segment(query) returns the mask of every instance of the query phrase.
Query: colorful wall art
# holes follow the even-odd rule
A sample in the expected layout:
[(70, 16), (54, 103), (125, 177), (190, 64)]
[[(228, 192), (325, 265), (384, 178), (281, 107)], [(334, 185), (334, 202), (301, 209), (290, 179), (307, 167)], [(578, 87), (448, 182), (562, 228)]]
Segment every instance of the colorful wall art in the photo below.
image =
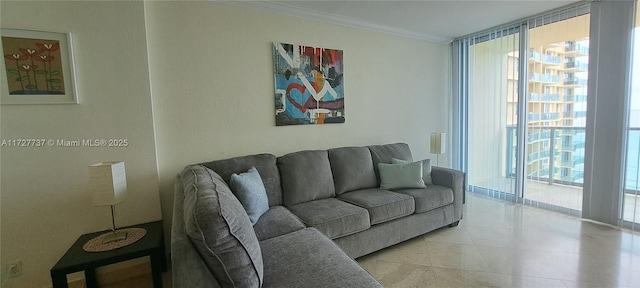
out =
[(64, 33), (59, 33), (9, 29), (1, 29), (0, 34), (3, 55), (2, 59), (3, 75), (2, 104), (44, 104), (77, 103), (74, 93), (73, 85), (72, 64), (68, 35)]
[(339, 123), (345, 123), (344, 104), (343, 58), (343, 51), (339, 50), (280, 43), (273, 43), (275, 94), (276, 126), (291, 125)]

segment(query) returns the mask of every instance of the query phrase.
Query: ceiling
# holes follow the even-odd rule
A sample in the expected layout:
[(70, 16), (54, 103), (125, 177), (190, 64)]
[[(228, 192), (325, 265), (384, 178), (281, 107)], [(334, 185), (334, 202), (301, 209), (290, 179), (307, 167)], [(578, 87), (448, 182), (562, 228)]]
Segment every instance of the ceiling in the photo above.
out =
[(455, 38), (531, 16), (579, 1), (573, 0), (506, 0), (498, 1), (476, 0), (448, 0), (396, 1), (353, 1), (222, 1), (224, 3), (309, 19), (394, 34), (434, 42), (448, 42)]

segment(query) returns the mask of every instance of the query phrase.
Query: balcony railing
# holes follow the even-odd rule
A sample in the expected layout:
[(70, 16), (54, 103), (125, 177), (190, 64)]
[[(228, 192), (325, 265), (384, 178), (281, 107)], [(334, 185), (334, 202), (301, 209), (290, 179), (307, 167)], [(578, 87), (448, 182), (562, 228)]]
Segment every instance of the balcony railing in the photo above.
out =
[(561, 64), (563, 59), (559, 56), (546, 55), (535, 51), (530, 51), (529, 54), (530, 59), (532, 59), (540, 62), (552, 64)]
[(566, 44), (565, 47), (565, 52), (570, 52), (574, 51), (578, 52), (582, 54), (588, 54), (589, 52), (589, 48), (578, 44), (572, 43), (574, 44)]
[(560, 101), (560, 95), (558, 94), (545, 94), (531, 93), (531, 101), (550, 102), (556, 102)]
[(577, 61), (571, 61), (573, 62), (569, 62), (565, 63), (564, 67), (567, 69), (571, 69), (573, 68), (583, 70), (587, 70), (588, 68), (588, 63), (581, 62)]
[(564, 101), (567, 102), (586, 102), (587, 100), (587, 95), (565, 95), (564, 97)]
[(550, 135), (551, 135), (550, 131), (546, 130), (548, 131), (535, 132), (531, 133), (528, 134), (528, 139), (529, 143), (532, 143), (542, 139), (549, 139)]
[(587, 85), (588, 81), (587, 79), (580, 79), (576, 77), (570, 77), (564, 79), (564, 84), (567, 85), (583, 85), (583, 86)]
[(560, 119), (560, 113), (529, 113), (528, 118), (529, 121), (545, 121), (556, 120)]
[[(527, 142), (527, 167), (537, 167), (537, 169), (527, 171), (527, 178), (536, 180), (581, 187), (583, 185), (584, 169), (585, 127), (561, 127), (552, 126), (548, 127), (528, 127)], [(628, 135), (627, 156), (628, 166), (625, 171), (626, 175), (625, 191), (629, 193), (639, 190), (640, 186), (640, 150), (640, 128), (631, 128)], [(515, 177), (515, 163), (516, 159), (515, 146), (508, 144), (506, 153), (507, 159), (507, 175)], [(516, 143), (516, 126), (507, 126), (507, 143)]]
[(564, 112), (563, 113), (563, 117), (566, 118), (582, 118), (586, 117), (586, 111), (566, 111)]
[(530, 80), (535, 82), (552, 83), (560, 83), (561, 81), (560, 76), (558, 75), (545, 74), (537, 73), (530, 73), (530, 77), (529, 78)]

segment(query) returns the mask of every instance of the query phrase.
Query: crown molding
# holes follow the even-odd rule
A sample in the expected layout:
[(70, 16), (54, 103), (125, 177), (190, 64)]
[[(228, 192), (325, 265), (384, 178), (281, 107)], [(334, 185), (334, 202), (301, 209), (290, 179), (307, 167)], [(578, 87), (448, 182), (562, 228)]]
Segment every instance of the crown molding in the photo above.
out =
[(430, 35), (423, 33), (417, 33), (412, 31), (390, 27), (343, 16), (339, 16), (328, 13), (297, 7), (280, 2), (270, 1), (235, 1), (213, 0), (213, 2), (225, 4), (273, 13), (296, 17), (328, 23), (357, 28), (394, 35), (409, 38), (425, 41), (439, 43), (449, 43), (452, 39)]

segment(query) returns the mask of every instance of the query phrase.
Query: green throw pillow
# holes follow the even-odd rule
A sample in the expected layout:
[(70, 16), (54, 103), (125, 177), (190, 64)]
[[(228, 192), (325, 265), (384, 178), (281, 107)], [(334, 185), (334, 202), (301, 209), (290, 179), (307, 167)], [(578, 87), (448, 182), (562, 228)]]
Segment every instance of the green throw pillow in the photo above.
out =
[(269, 209), (268, 202), (267, 193), (259, 173), (255, 167), (251, 167), (248, 171), (240, 174), (232, 173), (230, 180), (230, 187), (233, 193), (238, 199), (247, 213), (252, 224), (255, 225), (259, 218)]
[[(423, 174), (422, 178), (425, 184), (432, 184), (431, 170), (432, 170), (430, 159), (423, 159), (425, 160), (415, 161), (417, 162), (421, 162), (422, 164), (423, 170)], [(392, 164), (406, 164), (411, 162), (404, 160), (400, 159), (392, 158)]]
[(421, 162), (410, 162), (412, 163), (400, 164), (393, 164), (379, 163), (378, 168), (380, 176), (380, 188), (388, 190), (407, 188), (424, 188), (425, 184), (422, 178), (423, 174), (422, 168), (423, 166)]

